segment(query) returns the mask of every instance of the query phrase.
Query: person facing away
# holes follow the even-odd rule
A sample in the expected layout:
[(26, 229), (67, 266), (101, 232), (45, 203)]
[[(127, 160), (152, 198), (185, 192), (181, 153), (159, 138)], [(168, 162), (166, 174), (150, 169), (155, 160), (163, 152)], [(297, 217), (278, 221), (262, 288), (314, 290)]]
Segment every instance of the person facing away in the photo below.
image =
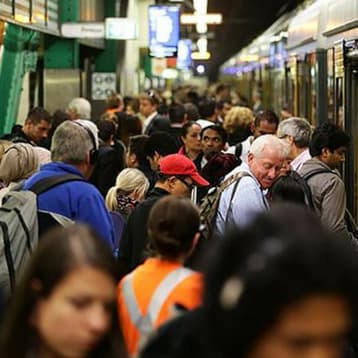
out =
[(66, 182), (56, 186), (38, 195), (38, 209), (46, 211), (55, 212), (76, 221), (88, 224), (91, 228), (95, 230), (103, 240), (107, 242), (110, 247), (114, 250), (114, 233), (112, 221), (106, 208), (104, 200), (99, 191), (91, 184), (87, 180), (91, 176), (94, 166), (98, 149), (98, 139), (97, 128), (94, 123), (86, 120), (64, 121), (56, 130), (53, 137), (51, 147), (51, 156), (52, 162), (41, 166), (40, 170), (24, 182), (23, 189), (28, 190), (42, 179), (70, 174), (78, 176), (79, 180)]
[(116, 178), (119, 173), (125, 166), (125, 147), (119, 143), (116, 142), (115, 137), (115, 124), (111, 121), (104, 119), (94, 121), (98, 129), (99, 145), (98, 157), (95, 164), (94, 169), (89, 179), (90, 182), (98, 188), (104, 198), (109, 190), (115, 183)]
[[(192, 252), (199, 238), (199, 227), (200, 221), (197, 208), (186, 198), (170, 195), (161, 199), (153, 206), (148, 219), (148, 232), (150, 239), (150, 245), (152, 249), (152, 256), (121, 280), (117, 290), (119, 318), (129, 355), (135, 356), (141, 348), (148, 337), (155, 329), (171, 318), (176, 304), (188, 310), (198, 307), (201, 303), (202, 297), (202, 278), (200, 274), (183, 267), (184, 261)], [(136, 315), (134, 307), (138, 310)]]
[(39, 157), (33, 145), (26, 143), (14, 143), (6, 149), (0, 163), (0, 182), (3, 183), (4, 187), (0, 189), (0, 203), (3, 199), (8, 192), (22, 181), (28, 178), (33, 174), (38, 171), (40, 163)]
[(160, 199), (168, 195), (172, 195), (184, 197), (190, 197), (191, 193), (195, 186), (206, 186), (210, 184), (203, 178), (199, 174), (193, 162), (188, 158), (180, 154), (172, 154), (166, 156), (159, 161), (159, 176), (152, 191), (150, 191), (146, 199), (136, 207), (129, 217), (123, 237), (120, 244), (120, 252), (119, 257), (122, 274), (130, 272), (140, 264), (146, 256), (145, 250), (149, 241), (147, 231), (147, 223), (150, 211), (156, 202)]
[(90, 102), (86, 99), (81, 97), (78, 97), (71, 100), (67, 107), (67, 112), (72, 120), (79, 119), (85, 119), (90, 120), (91, 118), (91, 111), (92, 107)]
[(243, 163), (228, 174), (226, 178), (234, 174), (241, 172), (245, 172), (249, 175), (243, 176), (236, 187), (234, 182), (226, 188), (221, 195), (215, 225), (215, 229), (217, 237), (224, 237), (224, 233), (228, 226), (232, 226), (243, 227), (249, 224), (257, 214), (268, 209), (269, 205), (264, 192), (271, 187), (277, 177), (279, 176), (281, 167), (289, 152), (289, 148), (287, 143), (273, 135), (265, 135), (259, 137), (252, 143), (248, 157), (248, 164)]
[(114, 211), (120, 213), (126, 221), (137, 205), (144, 200), (149, 187), (149, 182), (145, 175), (138, 169), (134, 168), (125, 168), (117, 175), (115, 186), (109, 189), (105, 199), (107, 208), (110, 211)]
[(287, 140), (290, 146), (290, 156), (292, 159), (290, 165), (293, 170), (297, 171), (301, 169), (303, 164), (309, 159), (311, 159), (311, 156), (309, 152), (309, 144), (311, 139), (312, 131), (310, 123), (304, 118), (294, 117), (283, 120), (279, 125), (277, 131), (277, 135), (279, 138), (283, 138)]
[(49, 112), (44, 109), (40, 107), (36, 107), (31, 109), (28, 113), (23, 127), (18, 130), (11, 136), (10, 140), (14, 143), (26, 143), (34, 145), (42, 145), (47, 138), (51, 125), (51, 116)]
[[(311, 190), (314, 208), (324, 224), (333, 231), (341, 233), (345, 237), (350, 239), (351, 235), (348, 230), (345, 220), (346, 204), (346, 195), (344, 183), (338, 171), (339, 167), (345, 160), (345, 154), (349, 144), (350, 140), (349, 136), (339, 127), (330, 123), (324, 123), (315, 129), (309, 148), (312, 159), (306, 161), (299, 172), (300, 176), (307, 177), (307, 182)], [(316, 171), (316, 175), (308, 176)]]
[(177, 153), (178, 149), (175, 141), (170, 134), (160, 131), (159, 132), (155, 132), (149, 135), (148, 139), (145, 141), (144, 148), (145, 154), (150, 166), (149, 172), (145, 172), (150, 183), (150, 189), (152, 189), (156, 181), (157, 177), (157, 173), (159, 165), (159, 161), (164, 157), (170, 154)]
[(228, 134), (228, 145), (233, 146), (247, 139), (252, 133), (252, 129), (254, 122), (254, 116), (252, 111), (248, 107), (235, 106), (230, 109), (224, 118), (223, 127)]
[(126, 358), (126, 353), (115, 310), (116, 271), (114, 259), (109, 248), (87, 227), (79, 225), (73, 225), (66, 227), (57, 227), (42, 238), (34, 252), (21, 278), (8, 307), (0, 330), (0, 357), (24, 358), (31, 357), (46, 358), (85, 358), (92, 357), (115, 358)]
[(213, 249), (215, 253), (207, 261), (207, 268), (204, 277), (204, 295), (202, 307), (187, 313), (159, 328), (158, 334), (148, 345), (140, 357), (145, 358), (179, 357), (200, 358), (232, 357), (239, 358), (342, 358), (349, 343), (356, 349), (357, 342), (354, 330), (357, 321), (358, 269), (357, 253), (347, 242), (336, 237), (321, 226), (318, 217), (304, 207), (285, 204), (274, 208), (258, 216), (248, 228), (235, 231), (224, 240), (219, 241)]

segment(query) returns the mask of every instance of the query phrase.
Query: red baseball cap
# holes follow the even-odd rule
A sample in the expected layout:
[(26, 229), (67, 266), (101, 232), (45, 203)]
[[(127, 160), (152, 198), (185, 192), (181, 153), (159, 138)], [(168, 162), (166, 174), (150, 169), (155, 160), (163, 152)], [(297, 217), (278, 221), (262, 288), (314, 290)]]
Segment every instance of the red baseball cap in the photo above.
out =
[(185, 156), (181, 154), (173, 154), (163, 157), (159, 162), (159, 170), (161, 174), (172, 176), (187, 176), (191, 178), (197, 185), (202, 186), (208, 186), (209, 182), (205, 180), (202, 176), (200, 176), (195, 165), (190, 159)]

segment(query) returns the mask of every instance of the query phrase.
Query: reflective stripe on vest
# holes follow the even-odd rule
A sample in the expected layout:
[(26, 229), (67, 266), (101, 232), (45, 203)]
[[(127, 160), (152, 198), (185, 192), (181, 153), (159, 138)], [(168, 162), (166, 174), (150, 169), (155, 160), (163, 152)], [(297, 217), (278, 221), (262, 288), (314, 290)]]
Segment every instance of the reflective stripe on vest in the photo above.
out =
[(122, 288), (122, 293), (131, 322), (133, 323), (140, 332), (146, 334), (151, 331), (154, 323), (157, 319), (164, 303), (170, 294), (175, 288), (178, 285), (193, 273), (195, 272), (184, 267), (180, 267), (169, 273), (161, 282), (155, 290), (148, 306), (147, 314), (144, 316), (140, 309), (135, 295), (133, 282), (134, 280), (134, 272), (128, 275), (124, 280)]

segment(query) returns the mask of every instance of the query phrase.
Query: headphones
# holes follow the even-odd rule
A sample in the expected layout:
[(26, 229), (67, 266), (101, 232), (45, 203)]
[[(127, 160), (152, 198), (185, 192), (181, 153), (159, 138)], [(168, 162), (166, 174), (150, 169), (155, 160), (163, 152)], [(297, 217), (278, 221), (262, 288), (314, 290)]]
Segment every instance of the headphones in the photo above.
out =
[(98, 157), (99, 151), (97, 148), (97, 143), (94, 135), (90, 129), (78, 122), (79, 121), (74, 120), (72, 122), (86, 130), (87, 133), (91, 140), (93, 147), (89, 152), (89, 160), (91, 165), (94, 165), (96, 162)]

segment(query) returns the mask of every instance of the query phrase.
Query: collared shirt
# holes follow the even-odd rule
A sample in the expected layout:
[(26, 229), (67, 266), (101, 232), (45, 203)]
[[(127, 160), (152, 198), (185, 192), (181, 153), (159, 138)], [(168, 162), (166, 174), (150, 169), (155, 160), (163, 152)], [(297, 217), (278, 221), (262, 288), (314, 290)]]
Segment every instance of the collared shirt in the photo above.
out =
[(242, 142), (241, 160), (245, 163), (249, 162), (248, 161), (248, 155), (250, 151), (251, 145), (254, 139), (254, 137), (253, 136), (249, 136), (247, 139)]
[(158, 113), (156, 110), (155, 112), (154, 112), (145, 119), (143, 125), (143, 133), (145, 133), (146, 129), (149, 125), (150, 123), (153, 119)]
[(298, 171), (300, 170), (302, 166), (307, 160), (311, 159), (311, 156), (309, 152), (309, 151), (308, 147), (307, 149), (300, 153), (290, 164), (293, 170)]
[(224, 190), (221, 196), (218, 209), (215, 226), (216, 235), (223, 237), (228, 225), (239, 227), (244, 227), (251, 223), (258, 214), (268, 209), (269, 205), (259, 183), (250, 170), (246, 163), (243, 163), (228, 174), (225, 179), (234, 174), (241, 172), (247, 172), (251, 176), (245, 176), (241, 178), (233, 198), (231, 201), (232, 194), (235, 184), (232, 184)]

